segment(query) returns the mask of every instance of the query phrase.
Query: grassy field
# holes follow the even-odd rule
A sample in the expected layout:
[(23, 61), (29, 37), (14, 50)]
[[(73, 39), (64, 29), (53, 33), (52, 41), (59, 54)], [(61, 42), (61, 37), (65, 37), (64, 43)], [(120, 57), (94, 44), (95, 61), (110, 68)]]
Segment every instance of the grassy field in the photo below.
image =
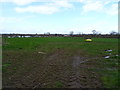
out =
[[(116, 56), (118, 55), (118, 39), (110, 38), (92, 38), (93, 42), (85, 42), (84, 38), (78, 37), (33, 37), (29, 38), (3, 38), (3, 48), (2, 46), (3, 52), (3, 61), (2, 67), (3, 71), (3, 87), (6, 88), (12, 87), (27, 88), (65, 88), (63, 87), (72, 88), (78, 87), (85, 88), (93, 88), (97, 87), (108, 88), (118, 88), (118, 76), (118, 58), (120, 58), (120, 56)], [(106, 56), (110, 56), (110, 58), (103, 58)], [(109, 49), (113, 51), (107, 51), (105, 50), (110, 50)]]

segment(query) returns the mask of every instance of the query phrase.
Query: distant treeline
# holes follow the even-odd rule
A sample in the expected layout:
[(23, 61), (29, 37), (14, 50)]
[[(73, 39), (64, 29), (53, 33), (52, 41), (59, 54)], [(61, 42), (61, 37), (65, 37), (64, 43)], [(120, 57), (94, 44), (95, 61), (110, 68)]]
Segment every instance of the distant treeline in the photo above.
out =
[(66, 34), (2, 34), (2, 37), (14, 38), (15, 37), (81, 37), (90, 38), (94, 37), (103, 38), (119, 38), (119, 34), (72, 34), (74, 35)]

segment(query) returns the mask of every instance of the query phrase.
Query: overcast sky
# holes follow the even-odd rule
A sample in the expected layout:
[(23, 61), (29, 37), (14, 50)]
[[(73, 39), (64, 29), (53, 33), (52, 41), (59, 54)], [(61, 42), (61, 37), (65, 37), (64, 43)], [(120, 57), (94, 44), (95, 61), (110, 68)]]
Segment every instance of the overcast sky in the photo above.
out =
[(46, 32), (55, 33), (62, 33), (67, 34), (71, 31), (74, 31), (74, 33), (84, 33), (89, 34), (87, 33), (92, 33), (92, 30), (95, 30), (103, 34), (106, 33), (108, 33), (113, 30), (118, 32), (118, 1), (120, 0), (0, 0), (0, 32), (3, 33), (42, 33), (42, 34)]

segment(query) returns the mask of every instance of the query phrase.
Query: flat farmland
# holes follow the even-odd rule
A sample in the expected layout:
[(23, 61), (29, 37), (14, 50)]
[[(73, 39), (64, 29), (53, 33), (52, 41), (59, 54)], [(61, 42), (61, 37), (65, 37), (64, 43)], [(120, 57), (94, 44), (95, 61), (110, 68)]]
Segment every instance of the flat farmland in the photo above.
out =
[(33, 88), (31, 89), (40, 88), (118, 88), (118, 77), (118, 61), (120, 57), (118, 54), (118, 39), (112, 38), (92, 38), (93, 42), (85, 42), (85, 39), (81, 37), (31, 37), (25, 38), (3, 38), (2, 49), (2, 62), (3, 88)]

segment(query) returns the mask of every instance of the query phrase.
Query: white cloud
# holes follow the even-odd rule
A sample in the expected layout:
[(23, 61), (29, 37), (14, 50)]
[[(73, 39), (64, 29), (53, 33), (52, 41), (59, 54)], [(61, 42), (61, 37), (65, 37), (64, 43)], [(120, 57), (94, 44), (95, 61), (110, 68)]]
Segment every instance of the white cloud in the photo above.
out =
[(31, 6), (24, 8), (18, 8), (20, 7), (15, 8), (16, 12), (24, 13), (25, 12), (38, 13), (47, 14), (51, 14), (59, 11), (58, 8), (47, 6), (43, 6), (45, 5), (41, 6)]
[[(18, 12), (33, 12), (47, 14), (51, 14), (59, 11), (60, 9), (60, 7), (69, 8), (73, 7), (73, 5), (69, 2), (79, 2), (83, 4), (83, 11), (81, 12), (86, 13), (92, 11), (102, 12), (112, 15), (116, 15), (117, 13), (117, 9), (116, 5), (111, 5), (111, 7), (105, 7), (106, 5), (114, 2), (118, 2), (120, 0), (0, 0), (0, 2), (8, 2), (15, 3), (17, 5), (25, 5), (30, 4), (34, 2), (48, 2), (50, 3), (49, 6), (45, 5), (46, 6), (30, 6), (23, 8), (17, 7), (15, 10)], [(37, 9), (38, 8), (40, 9)], [(42, 9), (44, 10), (41, 10)]]
[(85, 4), (83, 7), (83, 12), (86, 12), (84, 13), (91, 11), (99, 11), (103, 9), (103, 6), (101, 2), (96, 1), (95, 3), (90, 2), (90, 3)]
[(118, 1), (120, 0), (106, 0), (108, 1), (104, 0), (80, 0), (80, 3), (83, 3), (83, 8), (82, 6), (83, 11), (82, 12), (83, 14), (87, 13), (91, 11), (101, 12), (104, 13), (111, 15), (117, 15), (118, 13)]
[[(69, 3), (73, 0), (61, 0), (63, 1), (57, 0), (51, 0), (51, 2), (47, 2), (46, 4), (34, 6), (28, 5), (30, 6), (25, 6), (23, 7), (19, 6), (15, 8), (15, 11), (21, 13), (27, 12), (34, 13), (51, 14), (58, 12), (62, 9), (65, 8), (72, 8), (74, 7), (72, 3), (73, 2)], [(38, 30), (43, 30), (44, 33), (44, 31), (49, 30), (46, 28), (47, 29), (43, 29), (46, 27), (41, 28), (38, 26), (33, 26), (33, 24), (31, 24), (35, 22), (29, 22), (29, 20), (24, 20), (27, 18), (23, 17), (21, 18), (13, 17), (1, 17), (0, 20), (0, 29), (6, 30), (6, 32), (11, 30), (15, 31), (19, 31), (23, 30), (22, 32), (26, 31), (24, 32), (28, 33), (26, 32), (42, 32)], [(91, 11), (95, 11), (105, 13), (109, 15), (116, 15), (118, 11), (118, 7), (116, 2), (119, 0), (79, 0), (79, 2), (83, 4), (83, 9), (84, 13), (87, 13)], [(74, 32), (79, 32), (79, 31), (86, 33), (89, 31), (91, 34), (91, 30), (94, 29), (98, 31), (104, 31), (101, 33), (107, 33), (111, 30), (117, 30), (117, 24), (113, 24), (116, 22), (110, 23), (105, 23), (103, 22), (99, 23), (97, 22), (91, 23), (91, 21), (89, 25), (80, 24), (83, 26), (78, 25), (80, 26), (73, 28), (62, 28), (62, 30), (59, 26), (58, 29), (54, 29), (53, 31), (50, 27), (50, 32), (54, 31), (59, 29), (59, 33), (61, 30), (61, 34), (63, 32), (69, 33), (70, 30), (76, 31)], [(15, 3), (17, 5), (25, 5), (29, 4), (33, 2), (40, 2), (40, 0), (0, 0), (0, 2), (8, 2)], [(48, 0), (44, 0), (45, 3)], [(105, 21), (108, 22), (112, 22), (110, 21)], [(82, 30), (84, 30), (85, 31), (80, 31)], [(78, 21), (81, 22), (83, 22), (82, 21)], [(81, 18), (83, 19), (83, 17)], [(86, 19), (86, 21), (88, 23)], [(89, 19), (88, 21), (90, 21)], [(113, 3), (114, 2), (116, 3)], [(29, 26), (26, 26), (27, 25)], [(65, 31), (66, 30), (68, 31)]]
[(67, 5), (69, 4), (64, 2), (78, 1), (76, 0), (0, 0), (0, 2), (4, 2), (15, 3), (17, 5), (25, 5), (35, 2), (59, 2), (59, 6), (60, 4), (63, 5), (61, 4)]
[(110, 15), (117, 15), (118, 13), (118, 4), (112, 4), (111, 7), (106, 10), (106, 13)]
[(12, 17), (0, 17), (0, 23), (12, 23), (19, 22), (23, 20), (22, 18)]
[(55, 1), (51, 3), (47, 3), (43, 5), (31, 6), (26, 7), (22, 8), (19, 7), (15, 8), (15, 11), (21, 13), (27, 12), (34, 13), (48, 14), (52, 14), (57, 12), (60, 11), (61, 7), (68, 8), (73, 8), (73, 5), (72, 4), (67, 2), (68, 1)]
[(74, 6), (70, 3), (68, 3), (68, 1), (63, 0), (65, 1), (60, 0), (62, 1), (56, 1), (58, 0), (54, 1), (53, 5), (54, 5), (58, 7), (63, 7), (68, 8), (72, 8)]
[(18, 5), (23, 5), (30, 4), (30, 3), (38, 1), (39, 0), (1, 0), (0, 2), (9, 2), (14, 3)]
[(94, 2), (99, 1), (103, 3), (107, 3), (105, 4), (112, 2), (118, 2), (120, 0), (78, 0), (79, 2), (84, 3), (89, 3), (93, 2), (94, 4)]
[(29, 4), (38, 0), (13, 0), (12, 2), (18, 5), (24, 5)]
[(106, 3), (106, 4), (112, 2), (118, 2), (120, 0), (0, 0), (0, 2), (9, 2), (14, 3), (18, 5), (23, 5), (28, 4), (34, 2), (51, 2), (58, 1), (59, 2), (64, 1), (71, 2), (75, 2), (88, 3), (92, 2), (99, 1)]

